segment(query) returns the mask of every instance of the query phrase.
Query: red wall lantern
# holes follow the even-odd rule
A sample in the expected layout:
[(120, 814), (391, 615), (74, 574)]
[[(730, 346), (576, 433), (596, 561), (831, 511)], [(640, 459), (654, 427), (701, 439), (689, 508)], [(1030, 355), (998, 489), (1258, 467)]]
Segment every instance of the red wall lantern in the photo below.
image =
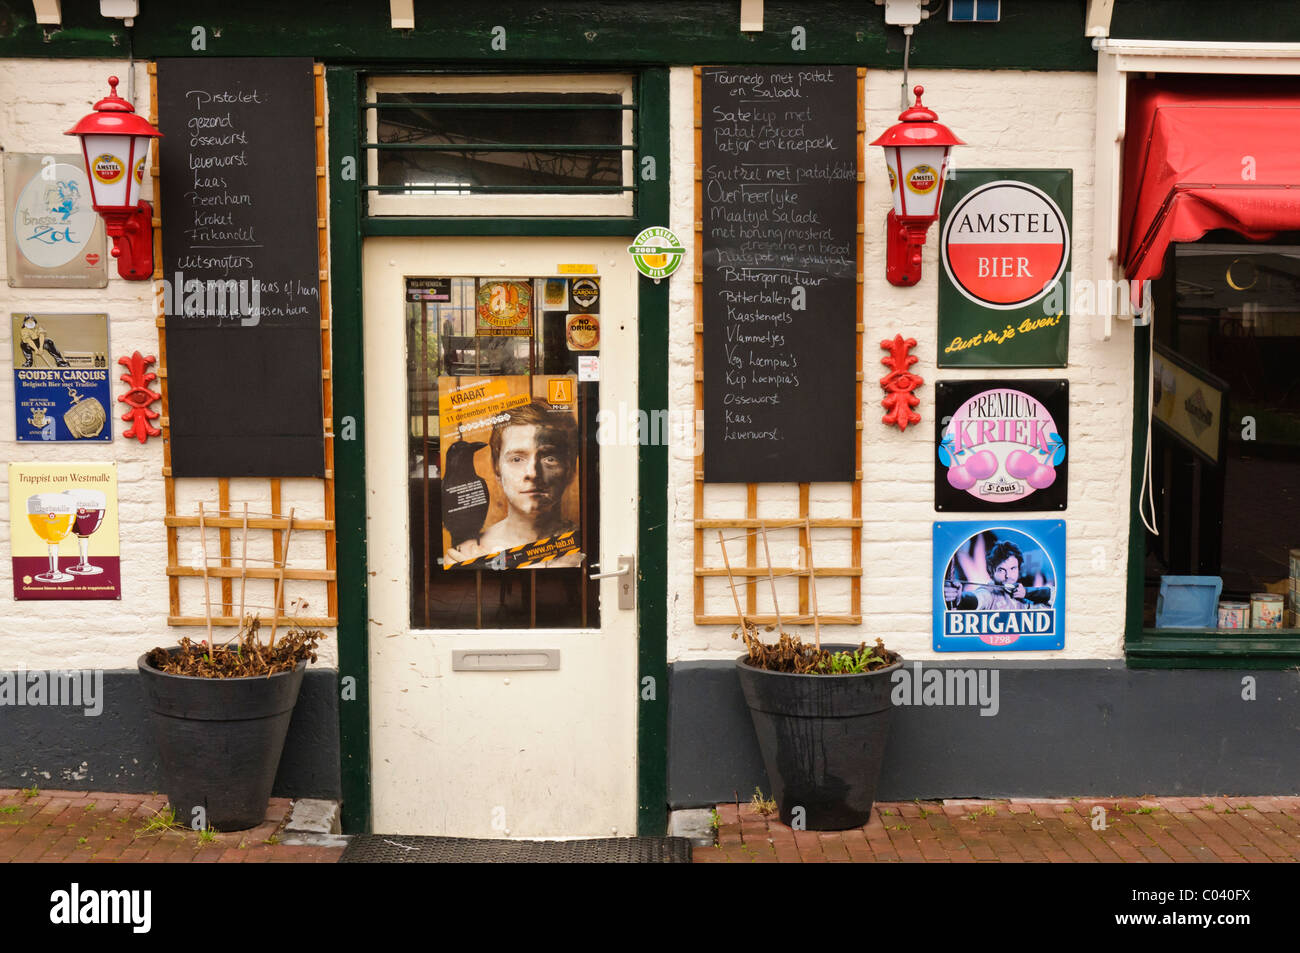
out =
[(117, 95), (118, 77), (109, 76), (110, 95), (94, 104), (94, 112), (84, 117), (66, 134), (80, 137), (91, 192), (92, 205), (105, 221), (107, 234), (113, 241), (112, 256), (118, 260), (118, 274), (125, 280), (149, 280), (153, 274), (152, 206), (139, 198), (148, 156), (150, 140), (162, 136), (152, 124), (136, 114), (133, 106)]
[(923, 86), (914, 87), (915, 104), (901, 113), (898, 122), (871, 144), (883, 146), (889, 171), (893, 208), (888, 217), (887, 280), (897, 286), (914, 286), (921, 278), (921, 251), (929, 226), (936, 220), (951, 146), (966, 144), (937, 120), (937, 113), (922, 105)]

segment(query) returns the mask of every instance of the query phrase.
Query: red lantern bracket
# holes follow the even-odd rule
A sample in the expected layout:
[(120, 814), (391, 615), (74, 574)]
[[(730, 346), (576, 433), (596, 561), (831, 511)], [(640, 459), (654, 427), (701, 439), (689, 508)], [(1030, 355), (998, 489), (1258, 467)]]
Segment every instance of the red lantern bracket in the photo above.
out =
[(129, 370), (119, 377), (130, 389), (116, 400), (127, 404), (130, 409), (120, 418), (132, 424), (123, 434), (128, 438), (135, 437), (144, 444), (149, 436), (160, 436), (161, 430), (147, 422), (159, 418), (159, 414), (148, 406), (161, 398), (160, 394), (151, 390), (146, 386), (157, 379), (157, 375), (146, 368), (156, 363), (155, 355), (143, 356), (136, 350), (132, 356), (119, 358), (118, 363)]
[(918, 344), (915, 338), (904, 339), (899, 333), (892, 341), (887, 339), (881, 342), (881, 348), (889, 352), (889, 356), (881, 359), (881, 363), (890, 368), (890, 372), (879, 380), (886, 395), (881, 402), (888, 412), (882, 417), (882, 422), (888, 426), (896, 425), (904, 433), (908, 425), (921, 422), (921, 416), (910, 409), (919, 405), (919, 399), (911, 392), (924, 383), (923, 379), (907, 370), (920, 359), (908, 352)]

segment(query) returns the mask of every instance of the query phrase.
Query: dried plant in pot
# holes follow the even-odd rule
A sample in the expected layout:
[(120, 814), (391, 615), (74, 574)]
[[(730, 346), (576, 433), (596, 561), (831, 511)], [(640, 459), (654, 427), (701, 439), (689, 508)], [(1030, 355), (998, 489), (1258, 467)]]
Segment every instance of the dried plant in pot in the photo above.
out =
[(749, 651), (735, 663), (782, 822), (809, 830), (838, 830), (861, 827), (869, 821), (892, 719), (892, 674), (902, 666), (901, 656), (887, 650), (878, 638), (873, 648), (840, 644), (804, 645), (798, 638), (782, 633), (775, 645), (764, 644), (751, 622), (740, 630)]
[[(815, 643), (809, 645), (783, 631), (776, 586), (769, 555), (767, 572), (778, 639), (771, 645), (761, 639), (758, 626), (742, 613), (722, 533), (718, 538), (741, 627), (732, 635), (743, 639), (748, 652), (736, 660), (736, 668), (781, 820), (791, 827), (813, 830), (840, 830), (863, 826), (869, 821), (892, 721), (892, 674), (901, 668), (902, 658), (876, 639), (875, 646), (821, 643), (811, 544), (807, 553)], [(763, 552), (768, 553), (766, 527), (760, 523)], [(811, 524), (804, 520), (805, 537), (811, 543)]]
[(308, 662), (316, 660), (316, 648), (325, 633), (293, 626), (263, 640), (257, 618), (246, 618), (235, 637), (222, 646), (214, 640), (197, 644), (184, 637), (176, 647), (154, 649), (139, 658), (138, 666), (160, 756), (165, 791), (180, 824), (229, 832), (253, 827), (263, 822), (292, 714)]

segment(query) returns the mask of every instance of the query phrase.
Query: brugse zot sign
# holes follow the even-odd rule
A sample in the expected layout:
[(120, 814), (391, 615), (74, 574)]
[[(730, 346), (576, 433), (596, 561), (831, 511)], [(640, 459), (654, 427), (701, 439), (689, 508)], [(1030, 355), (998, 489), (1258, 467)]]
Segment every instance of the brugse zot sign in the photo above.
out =
[(944, 265), (956, 288), (972, 300), (989, 308), (1010, 309), (1025, 305), (1045, 295), (1064, 271), (1069, 233), (1061, 210), (1040, 190), (1018, 182), (997, 182), (977, 189), (964, 198), (948, 221), (941, 240)]

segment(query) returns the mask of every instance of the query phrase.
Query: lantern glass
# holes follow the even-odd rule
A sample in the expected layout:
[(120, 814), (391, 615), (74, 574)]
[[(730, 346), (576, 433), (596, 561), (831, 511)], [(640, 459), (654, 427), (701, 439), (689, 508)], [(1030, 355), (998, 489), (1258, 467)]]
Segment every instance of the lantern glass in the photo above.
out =
[(904, 215), (898, 184), (899, 148), (887, 146), (883, 148), (888, 169), (893, 210), (896, 215)]
[(134, 206), (135, 202), (129, 201), (132, 162), (133, 140), (143, 138), (121, 135), (86, 134), (82, 136), (87, 175), (91, 188), (93, 205), (98, 209), (126, 209)]
[(895, 209), (900, 216), (929, 218), (933, 219), (937, 214), (946, 169), (949, 146), (908, 146), (885, 150), (887, 154), (892, 151), (898, 154), (898, 167), (893, 168), (898, 184), (895, 194)]
[(147, 163), (151, 141), (151, 137), (145, 136), (133, 136), (132, 173), (130, 179), (130, 190), (127, 203), (133, 208), (137, 206), (140, 200), (143, 180), (147, 172)]

